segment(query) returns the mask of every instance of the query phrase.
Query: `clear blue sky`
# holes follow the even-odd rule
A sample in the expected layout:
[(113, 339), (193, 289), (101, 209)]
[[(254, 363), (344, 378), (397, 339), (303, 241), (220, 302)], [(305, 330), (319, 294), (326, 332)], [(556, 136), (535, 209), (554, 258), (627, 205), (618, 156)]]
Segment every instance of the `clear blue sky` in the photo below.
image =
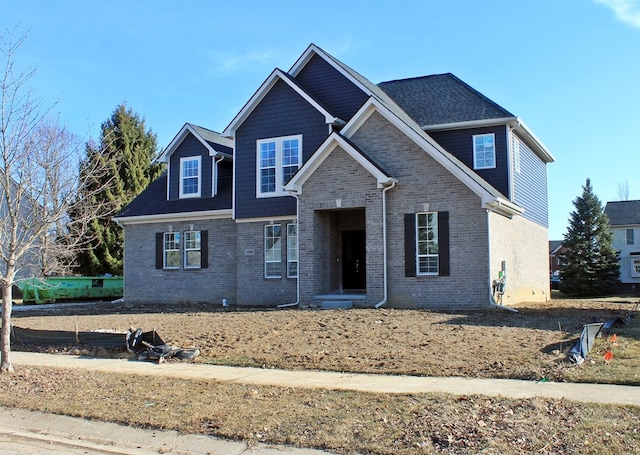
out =
[(373, 82), (451, 72), (523, 120), (532, 129), (557, 159), (549, 165), (550, 239), (561, 239), (566, 231), (567, 219), (588, 177), (602, 203), (619, 199), (619, 185), (628, 184), (631, 199), (640, 199), (640, 118), (640, 0), (423, 0), (387, 2), (328, 0), (318, 2), (289, 0), (221, 1), (112, 0), (104, 1), (56, 0), (0, 0), (0, 32), (15, 28), (30, 35), (17, 57), (18, 65), (37, 68), (32, 90), (48, 105), (54, 104), (61, 120), (79, 136), (98, 139), (99, 128), (119, 103), (126, 102), (158, 136), (159, 147), (164, 148), (187, 121), (221, 132), (275, 67), (287, 70), (312, 41)]

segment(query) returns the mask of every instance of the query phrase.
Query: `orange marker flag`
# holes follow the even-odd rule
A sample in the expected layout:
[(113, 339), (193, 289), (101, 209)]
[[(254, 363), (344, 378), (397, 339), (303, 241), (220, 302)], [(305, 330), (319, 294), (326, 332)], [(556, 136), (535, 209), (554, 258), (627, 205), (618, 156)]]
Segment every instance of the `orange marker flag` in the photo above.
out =
[(613, 353), (611, 351), (607, 351), (604, 355), (604, 361), (608, 363), (613, 357)]
[(617, 334), (615, 334), (610, 338), (610, 342), (612, 343), (615, 343), (617, 340)]

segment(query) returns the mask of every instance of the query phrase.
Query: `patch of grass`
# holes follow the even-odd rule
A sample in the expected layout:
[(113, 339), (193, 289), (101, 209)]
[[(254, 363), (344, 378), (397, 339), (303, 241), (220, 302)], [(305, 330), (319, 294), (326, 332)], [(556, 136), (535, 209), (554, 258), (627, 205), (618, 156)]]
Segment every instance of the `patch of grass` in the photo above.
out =
[(515, 400), (474, 396), (451, 397), (446, 395), (416, 394), (399, 395), (271, 387), (209, 381), (171, 380), (170, 384), (159, 383), (149, 377), (33, 367), (0, 376), (0, 388), (11, 393), (0, 394), (0, 405), (102, 420), (138, 427), (175, 430), (186, 433), (208, 434), (226, 438), (320, 448), (343, 454), (461, 454), (492, 453), (509, 454), (532, 453), (552, 454), (640, 453), (640, 409), (635, 407), (592, 405), (540, 398)]

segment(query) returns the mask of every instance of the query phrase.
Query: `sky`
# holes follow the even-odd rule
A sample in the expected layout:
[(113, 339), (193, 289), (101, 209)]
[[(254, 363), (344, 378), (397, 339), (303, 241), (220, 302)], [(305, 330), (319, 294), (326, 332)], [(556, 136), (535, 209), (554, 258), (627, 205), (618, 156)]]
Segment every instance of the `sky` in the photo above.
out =
[(579, 196), (588, 177), (601, 203), (620, 200), (627, 187), (628, 199), (640, 199), (640, 145), (634, 142), (640, 134), (640, 0), (398, 0), (394, 2), (351, 1), (253, 0), (222, 1), (212, 0), (102, 0), (0, 0), (0, 36), (28, 34), (15, 59), (17, 67), (37, 70), (30, 83), (33, 93), (58, 116), (60, 122), (84, 140), (99, 140), (100, 125), (109, 118), (119, 104), (126, 103), (157, 136), (160, 149), (166, 147), (187, 121), (221, 133), (275, 67), (287, 71), (312, 42), (375, 83), (432, 74), (452, 73), (524, 121), (554, 156), (555, 162), (548, 165), (549, 239), (563, 239), (575, 198)]

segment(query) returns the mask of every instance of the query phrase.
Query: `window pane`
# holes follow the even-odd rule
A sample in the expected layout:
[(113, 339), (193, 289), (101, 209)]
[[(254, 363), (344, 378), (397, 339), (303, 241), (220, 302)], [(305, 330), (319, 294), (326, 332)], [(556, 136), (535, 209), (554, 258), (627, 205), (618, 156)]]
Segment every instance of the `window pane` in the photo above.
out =
[(195, 251), (187, 251), (186, 260), (186, 267), (191, 268), (199, 268), (201, 263), (201, 254), (199, 250), (198, 251), (194, 250)]
[(626, 229), (626, 244), (629, 245), (633, 245), (634, 243), (634, 229)]
[(281, 225), (267, 225), (265, 228), (265, 251), (264, 255), (265, 259), (265, 277), (270, 278), (277, 278), (281, 277), (282, 246), (281, 245)]
[(298, 276), (298, 254), (297, 231), (297, 224), (288, 224), (287, 227), (287, 276), (293, 278)]
[(420, 213), (416, 214), (416, 228), (417, 232), (416, 245), (418, 274), (438, 274), (438, 255), (439, 251), (438, 244), (438, 222), (437, 213), (433, 212), (431, 213)]
[(180, 264), (180, 252), (178, 251), (168, 251), (166, 252), (165, 261), (165, 267), (168, 268), (179, 268)]
[(184, 160), (181, 162), (182, 166), (182, 194), (197, 194), (199, 185), (199, 159), (190, 159), (188, 160)]
[(474, 168), (490, 168), (495, 167), (495, 159), (494, 134), (485, 134), (483, 135), (477, 135), (473, 137), (474, 159)]

